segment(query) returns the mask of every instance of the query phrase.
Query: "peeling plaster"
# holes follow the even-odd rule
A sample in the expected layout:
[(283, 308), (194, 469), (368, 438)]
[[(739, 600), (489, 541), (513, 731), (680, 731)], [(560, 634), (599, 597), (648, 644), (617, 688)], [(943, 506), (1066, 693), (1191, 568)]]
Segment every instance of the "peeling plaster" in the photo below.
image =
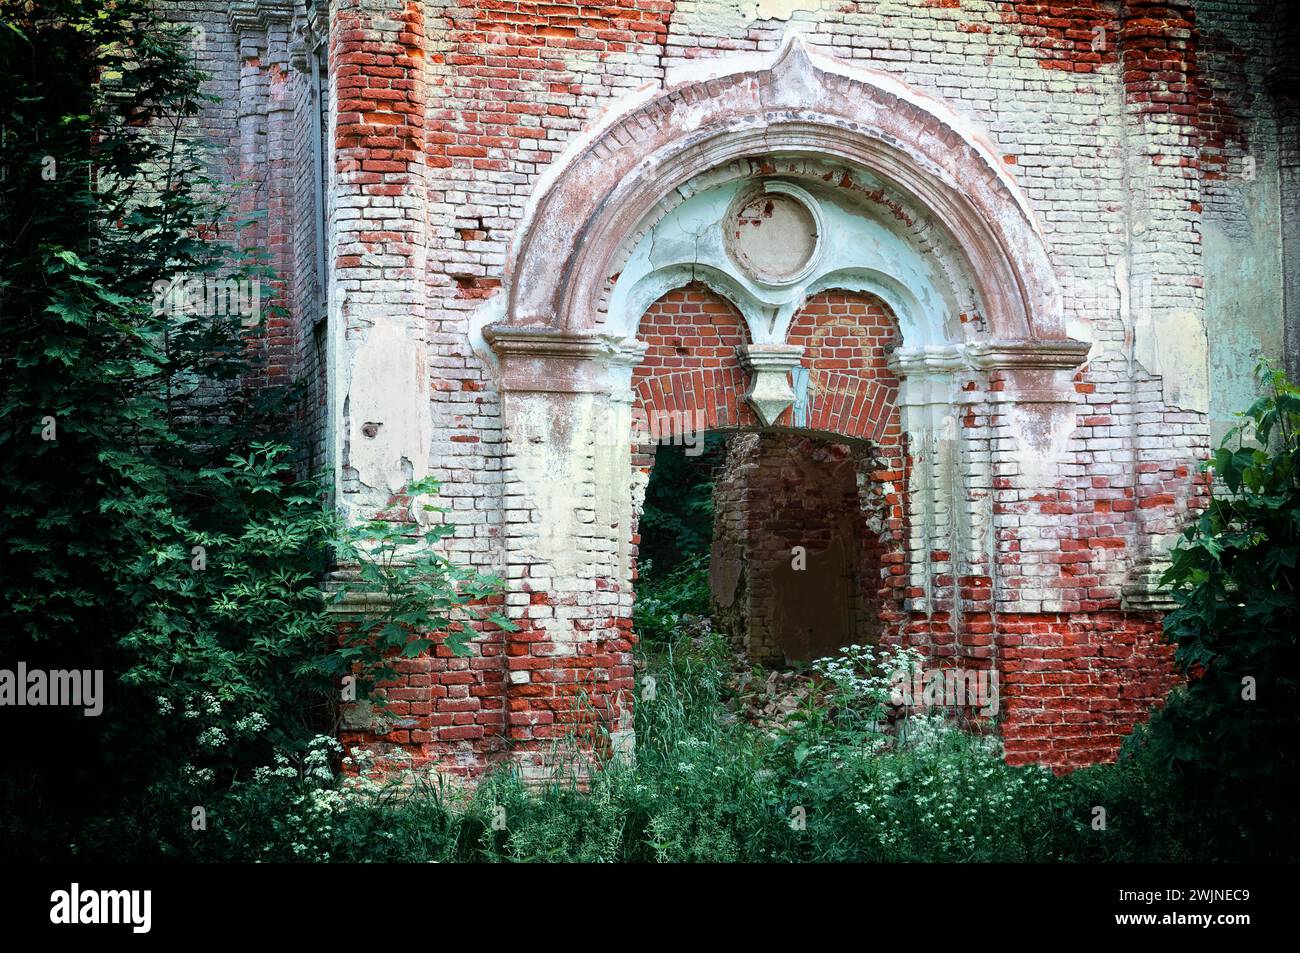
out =
[(1237, 422), (1234, 413), (1248, 406), (1258, 394), (1253, 370), (1260, 357), (1269, 357), (1283, 367), (1284, 332), (1282, 260), (1277, 248), (1275, 226), (1280, 217), (1277, 175), (1266, 168), (1254, 183), (1238, 183), (1236, 187), (1250, 196), (1244, 199), (1247, 227), (1238, 235), (1219, 227), (1212, 218), (1202, 223), (1206, 326), (1209, 338), (1209, 362), (1213, 384), (1211, 396), (1211, 440), (1216, 443)]
[[(579, 575), (591, 566), (589, 556), (574, 545), (575, 540), (592, 535), (596, 511), (589, 444), (599, 428), (592, 395), (556, 395), (542, 393), (510, 397), (511, 427), (516, 436), (514, 450), (522, 483), (529, 488), (527, 501), (532, 521), (525, 534), (531, 543), (522, 550), (531, 559), (545, 564), (559, 577)], [(603, 486), (602, 493), (621, 495), (622, 487)]]
[(1053, 486), (1061, 476), (1060, 465), (1069, 458), (1070, 441), (1075, 429), (1076, 419), (1075, 407), (1070, 404), (1013, 404), (1008, 414), (1010, 428), (1020, 451), (1016, 457), (1024, 486), (1045, 488)]
[(1127, 261), (1122, 259), (1116, 265), (1116, 285), (1120, 296), (1119, 310), (1126, 337), (1131, 341), (1133, 358), (1147, 372), (1161, 379), (1163, 398), (1171, 406), (1207, 414), (1210, 408), (1209, 343), (1203, 315), (1189, 310), (1166, 311), (1157, 316), (1151, 305), (1150, 287), (1137, 287), (1130, 281)]
[(816, 206), (821, 250), (813, 269), (798, 280), (780, 285), (761, 282), (738, 265), (728, 248), (723, 222), (736, 196), (754, 185), (754, 179), (741, 179), (695, 190), (689, 182), (678, 191), (689, 196), (647, 229), (623, 265), (610, 300), (608, 328), (615, 335), (632, 337), (643, 311), (669, 290), (699, 280), (735, 305), (746, 320), (754, 344), (782, 344), (794, 315), (810, 296), (829, 288), (872, 293), (886, 302), (897, 317), (906, 343), (920, 345), (945, 342), (955, 329), (961, 290), (950, 285), (954, 274), (964, 278), (968, 268), (921, 246), (909, 230), (923, 212), (900, 205), (899, 200), (872, 202), (863, 196), (878, 193), (886, 199), (885, 185), (867, 171), (799, 161), (787, 163), (776, 156), (769, 182), (800, 181), (802, 194)]
[(1184, 309), (1164, 313), (1158, 320), (1150, 311), (1138, 314), (1134, 324), (1135, 358), (1151, 373), (1160, 375), (1165, 399), (1168, 405), (1207, 414), (1210, 408), (1209, 370), (1208, 366), (1209, 346), (1205, 325), (1201, 314)]
[(813, 12), (820, 8), (820, 0), (758, 0), (753, 6), (752, 20), (789, 20), (796, 12), (803, 11)]
[(431, 426), (425, 349), (422, 343), (412, 340), (403, 324), (383, 320), (369, 328), (363, 340), (356, 344), (344, 393), (348, 452), (345, 464), (365, 488), (389, 496), (398, 492), (409, 482), (427, 475)]

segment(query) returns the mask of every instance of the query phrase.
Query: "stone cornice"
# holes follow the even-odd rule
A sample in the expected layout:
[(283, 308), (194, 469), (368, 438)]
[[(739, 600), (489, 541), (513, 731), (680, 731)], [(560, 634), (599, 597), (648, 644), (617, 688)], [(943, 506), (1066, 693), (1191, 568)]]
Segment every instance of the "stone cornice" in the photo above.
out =
[(632, 384), (635, 368), (642, 362), (649, 347), (648, 343), (631, 338), (619, 338), (609, 334), (605, 338), (609, 368), (609, 385), (611, 397), (621, 402), (630, 403), (635, 399)]
[(648, 343), (631, 338), (624, 339), (611, 336), (604, 337), (610, 364), (619, 367), (633, 368), (641, 363), (649, 346)]
[(292, 0), (234, 0), (229, 4), (228, 17), (232, 28), (237, 31), (263, 29), (273, 22), (287, 22), (292, 20), (297, 4)]
[(932, 346), (912, 348), (900, 347), (889, 356), (890, 369), (903, 377), (945, 374), (968, 369), (977, 371), (1006, 370), (1043, 370), (1047, 371), (1070, 370), (1080, 366), (1086, 359), (1091, 347), (1089, 343), (1067, 338), (978, 341), (960, 345)]
[(608, 355), (611, 345), (606, 337), (593, 332), (583, 331), (571, 331), (549, 327), (521, 326), (495, 323), (486, 326), (483, 331), (484, 337), (498, 356), (502, 358), (522, 356), (537, 358), (555, 358), (573, 360), (591, 359)]
[(1074, 369), (1083, 363), (1091, 348), (1091, 344), (1073, 339), (1057, 339), (1003, 340), (970, 343), (965, 346), (966, 355), (972, 367), (981, 370), (1013, 369), (1060, 370)]
[[(360, 571), (350, 566), (329, 572), (321, 587), (326, 597), (325, 610), (332, 615), (362, 618), (381, 613), (393, 604), (387, 592), (367, 591), (360, 586)], [(341, 598), (335, 597), (342, 592)]]
[(306, 17), (299, 22), (291, 43), (291, 63), (294, 68), (302, 72), (310, 72), (310, 59), (327, 41), (328, 25), (318, 5), (309, 3), (306, 9)]
[(517, 326), (496, 322), (483, 328), (483, 336), (499, 359), (502, 369), (501, 379), (504, 390), (517, 392), (594, 393), (606, 389), (603, 368), (614, 349), (608, 336), (589, 331), (574, 331), (544, 326)]
[(744, 368), (752, 372), (775, 371), (788, 372), (800, 363), (804, 350), (801, 345), (775, 344), (766, 345), (752, 344), (737, 347), (736, 352)]
[(908, 377), (944, 374), (970, 367), (958, 346), (928, 346), (914, 348), (901, 347), (893, 351), (888, 358), (888, 367), (896, 374), (904, 378)]
[(1167, 612), (1177, 609), (1178, 605), (1163, 582), (1162, 577), (1169, 564), (1168, 557), (1148, 555), (1139, 559), (1131, 571), (1122, 591), (1122, 604), (1125, 609), (1134, 611)]

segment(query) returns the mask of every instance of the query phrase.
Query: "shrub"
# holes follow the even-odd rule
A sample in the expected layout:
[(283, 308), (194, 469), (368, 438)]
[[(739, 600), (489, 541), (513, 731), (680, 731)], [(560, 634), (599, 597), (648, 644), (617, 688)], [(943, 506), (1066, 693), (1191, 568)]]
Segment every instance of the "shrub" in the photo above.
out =
[(1294, 807), (1300, 760), (1294, 740), (1300, 732), (1300, 651), (1296, 648), (1300, 622), (1297, 562), (1300, 551), (1300, 389), (1264, 365), (1258, 372), (1264, 394), (1248, 410), (1208, 463), (1223, 488), (1184, 533), (1165, 578), (1179, 607), (1165, 618), (1166, 635), (1176, 646), (1176, 663), (1189, 680), (1132, 740), (1130, 749), (1173, 770), (1181, 799), (1190, 811), (1220, 817), (1206, 850), (1221, 857), (1270, 855), (1290, 858), (1300, 853), (1300, 832)]

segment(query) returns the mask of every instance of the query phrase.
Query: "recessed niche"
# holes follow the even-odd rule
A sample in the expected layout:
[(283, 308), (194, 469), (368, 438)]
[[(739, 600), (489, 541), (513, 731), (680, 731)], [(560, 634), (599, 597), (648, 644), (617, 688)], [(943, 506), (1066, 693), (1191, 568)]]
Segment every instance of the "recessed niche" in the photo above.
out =
[(740, 193), (733, 203), (724, 222), (724, 244), (729, 256), (741, 270), (760, 283), (772, 285), (792, 285), (811, 271), (820, 250), (821, 222), (815, 199), (801, 188), (784, 182), (771, 181)]

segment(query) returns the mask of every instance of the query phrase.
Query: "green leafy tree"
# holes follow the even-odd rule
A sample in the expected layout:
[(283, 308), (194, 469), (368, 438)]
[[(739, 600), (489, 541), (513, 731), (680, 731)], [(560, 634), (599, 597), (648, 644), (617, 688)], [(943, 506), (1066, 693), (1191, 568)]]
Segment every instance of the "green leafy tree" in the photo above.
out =
[[(391, 656), (423, 652), (444, 636), (460, 654), (492, 597), (494, 581), (457, 568), (432, 549), (452, 529), (439, 526), (412, 541), (408, 524), (374, 524), (344, 531), (328, 508), (325, 488), (300, 474), (293, 390), (268, 388), (258, 370), (259, 320), (272, 312), (272, 274), (255, 251), (237, 246), (242, 224), (231, 220), (193, 122), (205, 101), (186, 31), (166, 24), (149, 0), (0, 0), (0, 658), (0, 667), (103, 671), (103, 714), (87, 718), (80, 709), (6, 708), (9, 749), (0, 793), (0, 840), (21, 854), (134, 856), (190, 850), (192, 806), (206, 804), (213, 827), (233, 823), (220, 806), (260, 766), (319, 773), (319, 734), (335, 727), (336, 677), (349, 669), (380, 679)], [(339, 560), (360, 565), (359, 589), (384, 589), (387, 607), (341, 646), (320, 582)], [(411, 495), (437, 491), (421, 483)]]

